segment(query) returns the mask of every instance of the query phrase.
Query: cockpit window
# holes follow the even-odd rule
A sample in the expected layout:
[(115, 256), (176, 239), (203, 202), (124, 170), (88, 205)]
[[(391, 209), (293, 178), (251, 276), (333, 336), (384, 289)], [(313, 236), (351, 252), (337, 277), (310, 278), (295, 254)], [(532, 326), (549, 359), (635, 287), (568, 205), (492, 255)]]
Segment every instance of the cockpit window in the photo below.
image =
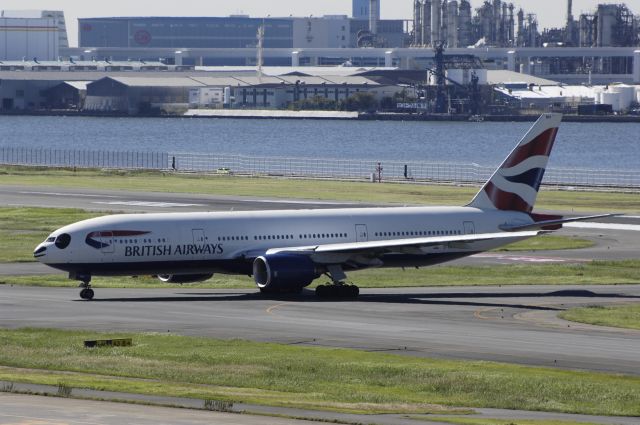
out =
[(55, 242), (56, 238), (54, 237), (50, 237), (46, 239), (46, 241), (47, 243), (51, 243)]
[(69, 245), (71, 241), (71, 236), (68, 234), (62, 234), (57, 237), (55, 242), (55, 246), (60, 249), (66, 249)]

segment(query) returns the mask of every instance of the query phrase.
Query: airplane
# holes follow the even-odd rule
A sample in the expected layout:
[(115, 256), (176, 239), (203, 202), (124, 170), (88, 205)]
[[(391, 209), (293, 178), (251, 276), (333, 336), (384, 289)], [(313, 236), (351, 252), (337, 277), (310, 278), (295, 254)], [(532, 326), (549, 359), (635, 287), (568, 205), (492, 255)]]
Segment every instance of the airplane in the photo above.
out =
[(459, 259), (560, 229), (564, 223), (607, 217), (612, 214), (570, 218), (553, 215), (535, 214), (533, 210), (562, 118), (561, 114), (544, 114), (536, 122), (468, 205), (461, 207), (392, 207), (280, 211), (185, 213), (113, 215), (86, 220), (58, 229), (34, 250), (34, 258), (53, 268), (68, 272), (69, 278), (80, 282), (82, 300), (92, 300), (95, 294), (91, 286), (92, 277), (153, 275), (165, 282), (180, 284), (206, 281), (216, 273), (252, 276), (260, 292), (267, 294), (298, 293), (325, 274), (331, 283), (318, 286), (315, 293), (320, 297), (358, 297), (359, 287), (345, 283), (347, 272), (371, 268), (420, 268)]

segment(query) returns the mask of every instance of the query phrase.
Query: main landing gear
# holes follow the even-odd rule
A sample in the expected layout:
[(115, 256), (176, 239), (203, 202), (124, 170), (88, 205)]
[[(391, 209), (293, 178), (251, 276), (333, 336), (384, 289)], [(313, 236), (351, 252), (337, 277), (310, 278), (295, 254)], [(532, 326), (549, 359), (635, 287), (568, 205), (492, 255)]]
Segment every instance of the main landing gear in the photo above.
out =
[(346, 275), (340, 266), (329, 266), (326, 275), (333, 281), (329, 284), (321, 285), (316, 288), (316, 295), (320, 298), (357, 298), (360, 292), (358, 286), (346, 284), (344, 281), (347, 277)]

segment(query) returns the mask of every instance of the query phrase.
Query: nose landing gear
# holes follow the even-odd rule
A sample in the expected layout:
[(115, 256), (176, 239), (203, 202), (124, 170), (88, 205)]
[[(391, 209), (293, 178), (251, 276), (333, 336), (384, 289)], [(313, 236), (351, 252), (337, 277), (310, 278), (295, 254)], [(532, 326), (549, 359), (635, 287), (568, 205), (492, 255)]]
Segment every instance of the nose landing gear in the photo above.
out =
[(78, 274), (74, 275), (70, 275), (69, 278), (78, 280), (81, 282), (79, 286), (81, 288), (80, 294), (80, 298), (84, 300), (90, 301), (94, 298), (95, 294), (91, 286), (91, 276), (87, 274)]
[[(89, 301), (93, 299), (95, 295), (94, 291), (88, 285), (87, 283), (87, 287), (84, 287), (80, 292), (80, 297), (84, 300), (85, 300)], [(80, 286), (84, 285), (84, 283)]]

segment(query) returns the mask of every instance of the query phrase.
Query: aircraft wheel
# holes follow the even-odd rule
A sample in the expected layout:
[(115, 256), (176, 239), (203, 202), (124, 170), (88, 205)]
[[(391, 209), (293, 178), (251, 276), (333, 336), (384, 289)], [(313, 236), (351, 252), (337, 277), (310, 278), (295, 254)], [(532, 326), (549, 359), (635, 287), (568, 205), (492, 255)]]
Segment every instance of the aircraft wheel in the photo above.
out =
[(93, 299), (95, 295), (94, 291), (90, 288), (84, 288), (86, 289), (82, 289), (80, 293), (80, 297), (85, 300), (91, 300)]
[(316, 288), (316, 296), (318, 296), (320, 298), (325, 298), (329, 296), (329, 287), (325, 285), (321, 285)]

